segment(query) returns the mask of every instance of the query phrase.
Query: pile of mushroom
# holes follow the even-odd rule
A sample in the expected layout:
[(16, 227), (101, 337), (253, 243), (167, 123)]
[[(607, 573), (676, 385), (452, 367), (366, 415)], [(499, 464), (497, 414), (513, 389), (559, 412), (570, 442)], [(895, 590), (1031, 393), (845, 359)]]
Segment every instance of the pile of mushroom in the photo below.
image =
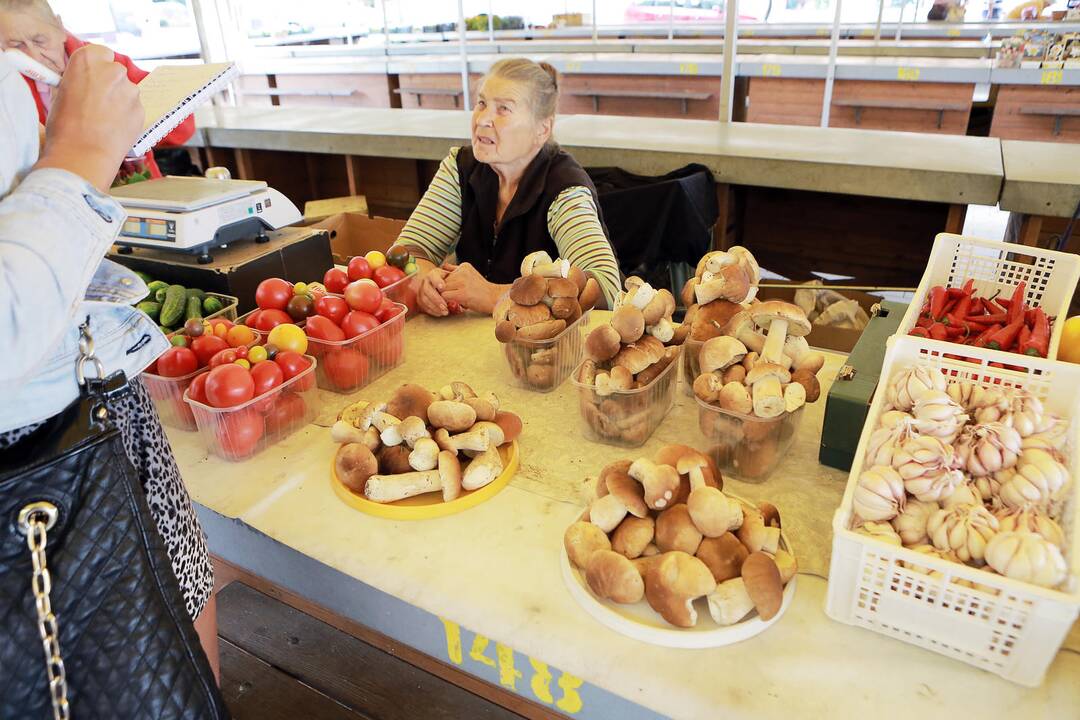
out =
[[(625, 391), (643, 388), (657, 380), (678, 356), (680, 349), (677, 345), (684, 337), (678, 337), (671, 319), (676, 306), (674, 296), (666, 289), (656, 289), (638, 277), (632, 276), (625, 280), (626, 291), (618, 297), (609, 323), (593, 329), (585, 339), (586, 358), (577, 369), (581, 413), (589, 426), (601, 438), (632, 444), (642, 444), (655, 424), (651, 422), (650, 413), (666, 414), (667, 404), (660, 406), (644, 392), (628, 396)], [(666, 376), (671, 383), (676, 377), (673, 371)]]
[(521, 434), (522, 424), (518, 415), (500, 410), (498, 398), (491, 392), (479, 396), (464, 382), (453, 382), (435, 393), (415, 384), (402, 384), (387, 403), (357, 402), (345, 408), (331, 429), (332, 439), (340, 444), (335, 459), (336, 476), (351, 491), (375, 502), (390, 503), (422, 494), (440, 492), (445, 503), (454, 500), (464, 491), (478, 490), (493, 481), (503, 472), (503, 461), (498, 448), (514, 441)]
[(780, 515), (774, 506), (766, 503), (755, 507), (723, 494), (721, 472), (707, 456), (682, 444), (663, 447), (654, 459), (619, 460), (605, 467), (597, 480), (596, 497), (583, 519), (569, 526), (564, 536), (564, 546), (571, 563), (582, 571), (585, 582), (597, 598), (627, 605), (645, 600), (667, 623), (687, 629), (698, 623), (697, 599), (704, 598), (713, 621), (724, 627), (738, 623), (755, 611), (762, 620), (771, 620), (781, 609), (784, 587), (797, 572), (796, 558), (780, 546)]
[[(681, 298), (687, 310), (683, 323), (684, 331), (689, 339), (702, 342), (725, 333), (725, 329), (734, 316), (755, 299), (760, 281), (760, 271), (754, 256), (745, 247), (735, 246), (726, 251), (708, 252), (697, 264), (695, 276), (688, 281), (682, 290)], [(696, 372), (691, 372), (688, 377), (696, 376)]]
[[(935, 368), (909, 367), (894, 374), (886, 390), (886, 405), (869, 440), (864, 465), (854, 491), (852, 529), (897, 545), (1044, 587), (1057, 587), (1067, 579), (1065, 535), (1060, 523), (1073, 482), (1065, 464), (1065, 421), (1045, 411), (1039, 399), (1024, 389), (951, 378)], [(926, 568), (909, 562), (907, 568), (927, 574)], [(997, 591), (980, 584), (979, 589), (993, 594)], [(882, 528), (891, 523), (893, 537)]]
[(565, 259), (552, 260), (548, 253), (540, 251), (526, 255), (521, 266), (521, 275), (513, 284), (507, 296), (498, 303), (493, 311), (496, 338), (506, 345), (506, 355), (515, 376), (534, 387), (549, 390), (560, 377), (556, 365), (559, 361), (557, 347), (537, 347), (534, 342), (549, 340), (557, 336), (597, 304), (602, 296), (598, 282)]

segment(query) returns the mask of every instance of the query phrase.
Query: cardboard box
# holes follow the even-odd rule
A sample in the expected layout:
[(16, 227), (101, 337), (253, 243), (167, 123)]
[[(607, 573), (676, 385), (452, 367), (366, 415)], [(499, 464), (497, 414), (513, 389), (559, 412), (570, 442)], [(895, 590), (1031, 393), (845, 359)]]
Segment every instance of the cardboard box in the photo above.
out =
[[(810, 346), (850, 354), (864, 331), (817, 325), (813, 325), (812, 331), (806, 339)], [(856, 300), (868, 315), (872, 315), (871, 308), (882, 301), (880, 297), (857, 291), (844, 291), (840, 286), (830, 286), (848, 298)], [(771, 287), (761, 287), (757, 296), (759, 300), (782, 300), (790, 303), (794, 302), (795, 289)], [(769, 280), (768, 284), (789, 285), (798, 286), (804, 284), (799, 282), (786, 282)]]
[(365, 216), (369, 215), (368, 203), (364, 195), (358, 196), (349, 196), (308, 201), (304, 208), (304, 225), (309, 225), (324, 220), (328, 217), (342, 213), (358, 213)]
[(380, 217), (371, 218), (362, 213), (346, 212), (331, 216), (310, 226), (311, 229), (321, 229), (329, 233), (330, 245), (334, 261), (340, 264), (346, 264), (351, 257), (365, 254), (372, 250), (386, 251), (394, 244), (405, 225), (405, 221)]
[(131, 269), (145, 272), (156, 279), (237, 297), (241, 314), (253, 309), (255, 290), (262, 280), (277, 276), (293, 282), (321, 281), (326, 271), (333, 266), (328, 233), (320, 229), (288, 227), (268, 234), (271, 242), (260, 244), (247, 240), (231, 244), (226, 248), (213, 251), (213, 263), (198, 265), (197, 255), (138, 248), (131, 254), (121, 254), (114, 249), (107, 257)]

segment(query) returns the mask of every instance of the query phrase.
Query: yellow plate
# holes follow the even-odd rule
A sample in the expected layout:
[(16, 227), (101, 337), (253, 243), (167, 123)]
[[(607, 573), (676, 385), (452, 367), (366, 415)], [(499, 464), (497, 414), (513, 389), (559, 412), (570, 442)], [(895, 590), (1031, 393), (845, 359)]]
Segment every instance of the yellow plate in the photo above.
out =
[(438, 518), (458, 513), (478, 505), (492, 498), (506, 486), (519, 468), (519, 445), (515, 442), (502, 446), (499, 450), (503, 460), (504, 470), (493, 482), (475, 491), (465, 492), (452, 502), (443, 502), (440, 493), (429, 493), (386, 504), (372, 502), (346, 488), (337, 478), (333, 460), (331, 462), (331, 482), (335, 492), (340, 499), (353, 508), (370, 515), (393, 520), (418, 520)]

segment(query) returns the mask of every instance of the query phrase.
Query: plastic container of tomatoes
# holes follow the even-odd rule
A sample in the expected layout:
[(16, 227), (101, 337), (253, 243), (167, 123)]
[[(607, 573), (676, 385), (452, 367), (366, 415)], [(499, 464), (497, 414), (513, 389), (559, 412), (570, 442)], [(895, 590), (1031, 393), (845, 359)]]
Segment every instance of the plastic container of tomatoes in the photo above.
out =
[(398, 310), (396, 315), (374, 328), (352, 338), (340, 341), (323, 340), (308, 336), (308, 353), (319, 359), (316, 375), (318, 387), (338, 393), (351, 393), (369, 384), (402, 362), (404, 355), (404, 330), (408, 307), (400, 303), (395, 303)]
[(312, 422), (318, 413), (315, 378), (318, 361), (310, 355), (304, 355), (309, 362), (308, 367), (280, 385), (239, 405), (226, 408), (218, 408), (193, 400), (185, 390), (184, 400), (191, 409), (199, 433), (209, 452), (230, 461), (246, 460)]
[(410, 317), (416, 314), (418, 306), (416, 292), (411, 281), (415, 278), (415, 275), (407, 275), (407, 276), (383, 288), (382, 291), (384, 296), (393, 302), (403, 305), (407, 308), (407, 316)]

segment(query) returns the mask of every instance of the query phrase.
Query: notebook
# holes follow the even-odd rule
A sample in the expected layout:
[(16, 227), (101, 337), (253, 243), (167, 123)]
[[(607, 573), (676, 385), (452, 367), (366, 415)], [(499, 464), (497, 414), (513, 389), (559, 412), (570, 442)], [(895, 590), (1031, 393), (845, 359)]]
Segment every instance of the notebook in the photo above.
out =
[(195, 109), (225, 87), (239, 73), (235, 63), (218, 63), (216, 64), (178, 65), (161, 66), (154, 70), (137, 85), (145, 112), (146, 123), (142, 134), (129, 154), (130, 158), (143, 155), (157, 144), (171, 131), (193, 113)]

